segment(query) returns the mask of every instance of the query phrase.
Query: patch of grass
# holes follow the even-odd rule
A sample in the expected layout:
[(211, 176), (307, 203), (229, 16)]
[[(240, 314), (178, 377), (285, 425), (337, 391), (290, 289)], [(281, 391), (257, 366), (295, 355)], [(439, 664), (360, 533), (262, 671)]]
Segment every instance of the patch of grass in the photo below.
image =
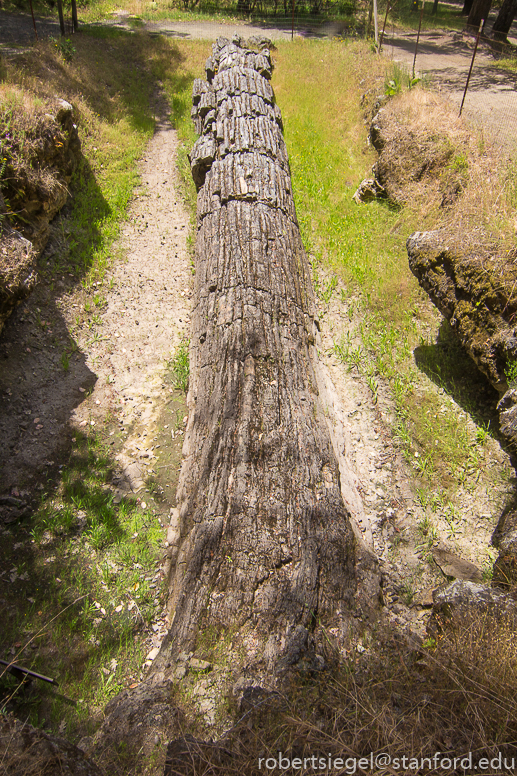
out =
[[(116, 503), (110, 482), (114, 464), (108, 449), (98, 437), (77, 434), (73, 451), (54, 491), (42, 497), (40, 506), (29, 521), (3, 533), (0, 565), (2, 569), (11, 568), (11, 597), (4, 614), (0, 651), (22, 664), (57, 679), (60, 684), (60, 695), (47, 688), (38, 688), (38, 694), (29, 698), (19, 689), (8, 705), (36, 725), (51, 727), (54, 721), (66, 720), (67, 734), (72, 737), (81, 732), (84, 714), (103, 707), (109, 698), (139, 678), (149, 623), (162, 604), (160, 554), (163, 532), (158, 517), (134, 498), (125, 498)], [(70, 699), (78, 705), (73, 713), (69, 705)]]
[(387, 70), (384, 81), (384, 94), (389, 97), (392, 97), (403, 92), (406, 89), (411, 89), (419, 83), (421, 79), (411, 74), (408, 67), (404, 63), (392, 62)]
[(189, 343), (188, 339), (183, 339), (176, 350), (175, 354), (167, 364), (170, 374), (171, 381), (174, 388), (187, 394), (189, 381)]
[(513, 46), (509, 56), (504, 56), (495, 61), (492, 66), (505, 71), (517, 72), (517, 53)]
[(517, 380), (517, 359), (516, 361), (512, 361), (507, 364), (504, 371), (505, 376), (509, 386), (513, 388)]

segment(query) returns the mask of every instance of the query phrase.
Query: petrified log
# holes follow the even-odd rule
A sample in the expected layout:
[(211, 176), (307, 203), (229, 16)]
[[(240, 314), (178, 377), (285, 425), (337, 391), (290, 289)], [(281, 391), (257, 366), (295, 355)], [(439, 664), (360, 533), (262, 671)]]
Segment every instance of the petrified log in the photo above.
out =
[(296, 662), (315, 642), (320, 623), (346, 629), (358, 604), (357, 563), (377, 582), (375, 562), (355, 537), (340, 489), (340, 474), (318, 385), (316, 342), (318, 326), (309, 267), (297, 223), (281, 119), (269, 81), (272, 67), (269, 51), (249, 52), (236, 40), (219, 39), (207, 64), (207, 82), (195, 81), (193, 117), (200, 135), (189, 158), (198, 190), (195, 293), (190, 352), (189, 416), (178, 496), (179, 518), (170, 578), (171, 628), (153, 668), (167, 675), (172, 654), (195, 649), (197, 634), (207, 629), (225, 632), (230, 626), (248, 661), (263, 665), (267, 672)]

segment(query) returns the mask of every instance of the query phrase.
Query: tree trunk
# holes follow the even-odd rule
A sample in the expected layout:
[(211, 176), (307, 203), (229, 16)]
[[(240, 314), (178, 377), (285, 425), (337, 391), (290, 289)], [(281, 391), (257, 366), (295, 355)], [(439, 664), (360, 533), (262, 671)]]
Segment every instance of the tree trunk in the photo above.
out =
[(73, 28), (73, 32), (76, 33), (78, 32), (78, 21), (77, 4), (77, 0), (71, 0), (72, 20)]
[(477, 32), (482, 20), (486, 21), (491, 8), (492, 0), (474, 0), (467, 21), (467, 29), (473, 32)]
[(62, 0), (57, 0), (58, 13), (60, 26), (61, 35), (64, 36), (66, 35), (65, 27), (63, 11)]
[(321, 639), (320, 622), (344, 630), (362, 595), (358, 580), (364, 572), (373, 584), (363, 600), (375, 607), (378, 579), (375, 562), (353, 530), (340, 488), (340, 470), (332, 445), (315, 348), (318, 326), (309, 267), (297, 223), (280, 112), (269, 81), (272, 66), (268, 50), (259, 54), (242, 48), (238, 43), (219, 39), (206, 66), (208, 82), (195, 81), (193, 116), (200, 136), (189, 159), (198, 190), (195, 293), (190, 354), (189, 416), (178, 495), (179, 519), (171, 567), (170, 602), (172, 625), (153, 670), (166, 673), (172, 654), (195, 649), (198, 631), (235, 632), (248, 661), (261, 664), (268, 672), (295, 662)]
[(506, 41), (508, 33), (517, 14), (517, 0), (504, 0), (492, 29), (492, 35), (497, 40)]
[(464, 5), (462, 11), (462, 15), (469, 15), (473, 4), (474, 0), (464, 0)]

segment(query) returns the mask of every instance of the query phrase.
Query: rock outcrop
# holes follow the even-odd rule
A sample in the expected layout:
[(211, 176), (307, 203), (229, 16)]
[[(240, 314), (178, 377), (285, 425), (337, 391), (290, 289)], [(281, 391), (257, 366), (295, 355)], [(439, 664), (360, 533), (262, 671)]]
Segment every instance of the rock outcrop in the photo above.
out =
[[(1, 165), (0, 218), (0, 331), (16, 304), (28, 295), (36, 282), (36, 263), (48, 239), (50, 222), (66, 202), (69, 193), (67, 187), (79, 159), (80, 141), (73, 119), (73, 107), (63, 100), (59, 100), (44, 109), (54, 111), (45, 113), (40, 109), (27, 116), (23, 114), (23, 106), (19, 106), (7, 124), (0, 128), (4, 161)], [(18, 128), (17, 120), (24, 128)]]
[(511, 378), (513, 364), (517, 363), (517, 329), (515, 317), (517, 312), (516, 277), (514, 258), (510, 257), (505, 261), (481, 255), (458, 237), (437, 229), (429, 232), (416, 232), (406, 241), (410, 268), (435, 305), (449, 322), (464, 347), (479, 368), (502, 397), (499, 404), (501, 430), (516, 449), (517, 441), (517, 392)]
[[(458, 338), (477, 366), (501, 396), (497, 404), (501, 431), (508, 441), (514, 456), (517, 449), (517, 307), (515, 259), (517, 252), (503, 260), (484, 255), (469, 245), (468, 241), (441, 230), (426, 232), (416, 232), (406, 241), (410, 268), (435, 305), (450, 323)], [(494, 567), (494, 583), (505, 588), (514, 588), (517, 583), (517, 524), (515, 510), (509, 509), (501, 518), (492, 540), (501, 553)]]
[(446, 587), (438, 590), (433, 594), (434, 601), (431, 616), (427, 625), (427, 629), (430, 635), (435, 637), (448, 627), (461, 624), (475, 619), (479, 621), (492, 619), (500, 622), (504, 621), (513, 631), (517, 623), (517, 603), (513, 597), (502, 591), (492, 588), (487, 585), (461, 580), (457, 580)]
[(182, 728), (183, 718), (174, 700), (174, 688), (171, 681), (153, 685), (143, 682), (135, 688), (123, 691), (107, 704), (105, 711), (105, 718), (100, 728), (92, 738), (85, 738), (80, 741), (80, 747), (111, 775), (127, 772), (124, 767), (125, 762), (134, 774), (144, 770), (147, 775), (162, 776), (165, 760), (165, 747), (170, 740), (178, 737)]
[(456, 200), (464, 187), (464, 175), (460, 164), (451, 164), (459, 146), (466, 143), (466, 139), (456, 127), (452, 127), (450, 133), (433, 126), (432, 117), (433, 111), (440, 112), (442, 108), (439, 98), (429, 92), (412, 92), (382, 106), (374, 116), (370, 124), (369, 139), (379, 156), (372, 169), (372, 176), (362, 182), (354, 195), (355, 202), (367, 202), (376, 197), (387, 199), (392, 206), (404, 206), (416, 198), (420, 199), (425, 187), (425, 200), (435, 201), (443, 207), (450, 207)]

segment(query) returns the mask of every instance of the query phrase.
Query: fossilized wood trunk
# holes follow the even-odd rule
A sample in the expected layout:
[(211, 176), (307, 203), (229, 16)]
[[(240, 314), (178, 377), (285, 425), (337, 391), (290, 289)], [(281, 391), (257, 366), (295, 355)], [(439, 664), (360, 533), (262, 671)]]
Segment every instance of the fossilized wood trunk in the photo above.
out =
[(315, 373), (317, 321), (309, 268), (297, 223), (280, 113), (269, 80), (272, 68), (268, 50), (256, 54), (220, 38), (207, 65), (207, 82), (195, 81), (193, 118), (201, 135), (191, 154), (192, 172), (198, 188), (195, 295), (190, 356), (189, 417), (178, 497), (179, 523), (172, 562), (170, 600), (173, 622), (154, 669), (165, 669), (167, 654), (195, 648), (197, 633), (208, 626), (235, 631), (248, 660), (262, 662), (267, 670), (294, 662), (309, 648), (319, 621), (345, 628), (356, 603), (356, 563), (359, 550), (341, 494), (339, 468), (332, 447)]

